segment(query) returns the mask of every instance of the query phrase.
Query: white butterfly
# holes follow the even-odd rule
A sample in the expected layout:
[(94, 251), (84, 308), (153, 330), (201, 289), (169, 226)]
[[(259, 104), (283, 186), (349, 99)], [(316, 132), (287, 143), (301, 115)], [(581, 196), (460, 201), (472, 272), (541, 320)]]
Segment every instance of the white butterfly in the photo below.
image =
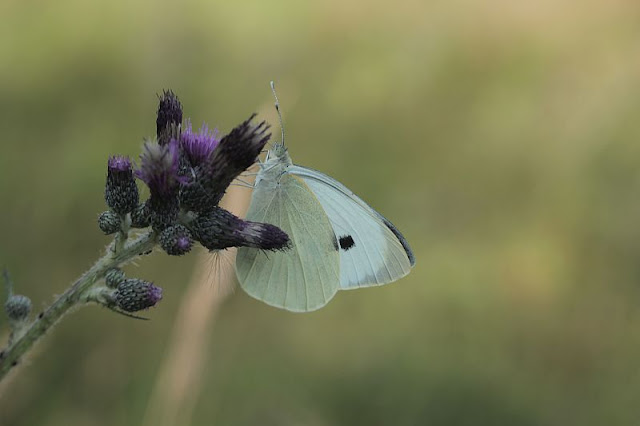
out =
[[(284, 130), (281, 144), (276, 144), (269, 150), (256, 178), (247, 220), (269, 223), (279, 227), (289, 235), (292, 244), (288, 250), (268, 253), (252, 248), (239, 248), (236, 261), (236, 273), (241, 286), (249, 295), (270, 305), (296, 312), (306, 312), (316, 310), (327, 304), (337, 291), (390, 283), (408, 274), (415, 263), (414, 255), (407, 241), (394, 225), (339, 182), (320, 172), (293, 164), (284, 143)], [(276, 96), (276, 107), (280, 113)]]

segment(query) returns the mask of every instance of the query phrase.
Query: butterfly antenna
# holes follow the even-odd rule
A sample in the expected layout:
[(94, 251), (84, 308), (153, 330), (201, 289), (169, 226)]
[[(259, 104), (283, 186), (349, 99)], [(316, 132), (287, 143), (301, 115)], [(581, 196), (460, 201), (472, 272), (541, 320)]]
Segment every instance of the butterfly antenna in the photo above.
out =
[(282, 145), (284, 146), (285, 142), (285, 133), (283, 121), (280, 109), (280, 106), (278, 98), (276, 93), (274, 81), (270, 82), (271, 89), (275, 99), (275, 107), (278, 115), (281, 128)]

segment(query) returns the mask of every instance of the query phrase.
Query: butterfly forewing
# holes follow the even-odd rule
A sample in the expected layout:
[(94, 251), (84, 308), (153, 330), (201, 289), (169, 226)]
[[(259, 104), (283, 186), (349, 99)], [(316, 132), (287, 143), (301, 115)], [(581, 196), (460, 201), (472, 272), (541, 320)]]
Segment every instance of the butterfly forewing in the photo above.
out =
[(317, 171), (299, 166), (294, 166), (289, 169), (290, 173), (301, 177), (312, 190), (321, 204), (330, 221), (338, 241), (340, 256), (340, 289), (350, 289), (375, 285), (380, 285), (395, 281), (408, 274), (414, 263), (413, 254), (402, 234), (392, 224), (344, 186), (332, 178)]
[(285, 173), (276, 185), (259, 182), (254, 190), (251, 203), (247, 216), (247, 220), (269, 223), (279, 227), (289, 235), (291, 246), (287, 251), (267, 252), (250, 248), (239, 248), (236, 265), (238, 279), (243, 289), (251, 296), (273, 306), (297, 312), (305, 312), (317, 309), (325, 305), (335, 294), (340, 286), (340, 258), (337, 241), (328, 217), (319, 201), (307, 185), (301, 178)]

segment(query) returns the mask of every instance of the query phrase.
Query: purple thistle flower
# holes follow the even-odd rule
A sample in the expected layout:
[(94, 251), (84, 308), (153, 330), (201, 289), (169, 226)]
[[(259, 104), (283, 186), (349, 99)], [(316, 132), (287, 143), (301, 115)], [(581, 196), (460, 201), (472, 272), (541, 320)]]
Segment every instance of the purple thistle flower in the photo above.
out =
[(237, 176), (253, 164), (271, 136), (268, 130), (270, 126), (264, 120), (256, 125), (252, 121), (257, 114), (253, 114), (244, 122), (236, 127), (222, 139), (212, 155), (210, 161), (206, 163), (205, 171), (209, 183), (208, 188), (217, 203), (222, 197), (226, 189)]
[(268, 131), (269, 127), (264, 121), (256, 125), (252, 121), (255, 117), (254, 113), (250, 118), (236, 127), (228, 134), (222, 138), (210, 155), (208, 160), (200, 165), (195, 171), (195, 177), (190, 185), (184, 188), (181, 197), (183, 204), (194, 211), (207, 211), (218, 204), (227, 188), (238, 175), (252, 165), (271, 136)]
[(118, 172), (126, 172), (131, 170), (132, 163), (128, 157), (124, 156), (119, 156), (117, 155), (109, 157), (108, 163), (108, 167), (109, 171)]
[(243, 221), (239, 223), (235, 233), (236, 237), (244, 240), (243, 246), (258, 248), (264, 250), (287, 250), (290, 246), (290, 240), (287, 234), (278, 227), (267, 223)]
[(248, 119), (236, 127), (221, 140), (208, 165), (208, 171), (213, 174), (212, 179), (221, 178), (227, 178), (230, 182), (240, 173), (252, 165), (255, 161), (269, 139), (271, 135), (268, 131), (269, 126), (264, 120), (256, 125), (251, 121), (257, 116), (253, 113)]
[(113, 299), (117, 307), (127, 312), (135, 312), (155, 306), (162, 298), (162, 289), (154, 285), (153, 283), (138, 279), (124, 279), (118, 286), (113, 295)]
[(198, 132), (193, 132), (191, 123), (188, 119), (180, 137), (180, 147), (186, 156), (191, 166), (195, 167), (208, 160), (211, 154), (220, 141), (217, 129), (210, 131), (207, 125), (204, 123)]
[(130, 212), (137, 206), (139, 199), (138, 189), (133, 174), (131, 161), (127, 157), (121, 156), (111, 156), (108, 161), (107, 178), (105, 192), (105, 200), (108, 206), (115, 212), (122, 215)]
[(179, 176), (179, 155), (178, 144), (177, 140), (172, 140), (168, 145), (160, 145), (154, 142), (146, 142), (141, 157), (141, 166), (136, 172), (136, 176), (147, 184), (151, 193), (149, 200), (145, 203), (148, 210), (151, 225), (156, 231), (161, 231), (175, 222), (179, 211), (179, 201), (178, 197), (181, 184), (186, 183), (186, 177)]
[(145, 142), (143, 152), (140, 156), (141, 163), (140, 167), (134, 175), (146, 183), (150, 190), (152, 195), (156, 195), (163, 197), (174, 194), (179, 189), (179, 185), (186, 180), (178, 175), (179, 156), (178, 145), (177, 141), (172, 140), (170, 144), (164, 145), (149, 141)]
[(278, 227), (270, 224), (246, 221), (219, 207), (215, 207), (211, 211), (196, 218), (191, 224), (194, 237), (209, 250), (218, 250), (230, 247), (252, 247), (267, 250), (282, 250), (288, 248), (290, 243), (288, 235)]

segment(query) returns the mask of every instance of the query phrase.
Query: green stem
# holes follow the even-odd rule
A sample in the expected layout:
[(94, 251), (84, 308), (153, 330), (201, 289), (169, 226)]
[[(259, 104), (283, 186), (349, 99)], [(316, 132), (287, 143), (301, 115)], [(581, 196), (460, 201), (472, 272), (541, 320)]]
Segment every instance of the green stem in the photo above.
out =
[(0, 354), (0, 382), (7, 374), (33, 346), (63, 315), (82, 302), (81, 297), (95, 282), (103, 278), (105, 274), (109, 269), (123, 265), (133, 260), (140, 255), (152, 249), (156, 242), (156, 234), (151, 230), (118, 249), (113, 244), (108, 247), (105, 255), (101, 258), (87, 271), (79, 278), (41, 314), (17, 336), (16, 336)]
[(120, 228), (119, 232), (115, 235), (115, 243), (113, 247), (114, 251), (118, 252), (123, 249), (128, 238), (131, 223), (130, 214), (125, 215), (120, 217)]

